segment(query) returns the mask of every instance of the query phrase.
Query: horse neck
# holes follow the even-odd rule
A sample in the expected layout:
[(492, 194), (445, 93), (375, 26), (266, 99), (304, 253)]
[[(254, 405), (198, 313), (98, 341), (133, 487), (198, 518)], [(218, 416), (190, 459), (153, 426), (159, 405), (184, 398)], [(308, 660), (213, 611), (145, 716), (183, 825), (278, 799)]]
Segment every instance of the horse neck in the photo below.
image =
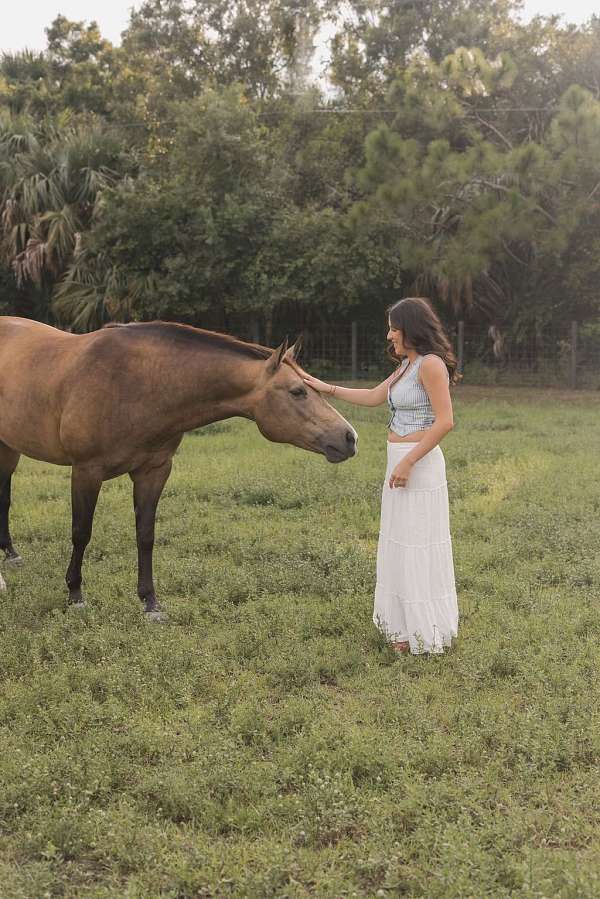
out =
[(178, 348), (163, 382), (163, 391), (167, 390), (173, 427), (181, 433), (218, 420), (237, 416), (252, 418), (252, 394), (264, 362), (259, 359), (246, 358), (217, 348), (206, 351), (191, 346)]

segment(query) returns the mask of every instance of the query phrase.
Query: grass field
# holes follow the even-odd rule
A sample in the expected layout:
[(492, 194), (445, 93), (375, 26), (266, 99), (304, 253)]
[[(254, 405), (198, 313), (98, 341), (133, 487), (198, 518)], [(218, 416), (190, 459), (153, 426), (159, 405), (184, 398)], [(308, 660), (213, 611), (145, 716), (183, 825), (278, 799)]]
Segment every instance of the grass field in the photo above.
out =
[(461, 625), (455, 649), (441, 657), (395, 657), (371, 623), (380, 493), (385, 463), (385, 409), (363, 410), (340, 404), (359, 431), (359, 457), (338, 467), (296, 449), (268, 444), (248, 421), (225, 422), (186, 437), (160, 507), (156, 553), (157, 586), (170, 617), (165, 626), (146, 623), (135, 595), (135, 544), (128, 478), (104, 485), (84, 570), (88, 609), (65, 611), (64, 573), (69, 553), (68, 471), (24, 460), (14, 480), (13, 535), (27, 565), (5, 573), (9, 590), (0, 600), (0, 895), (2, 899), (188, 897), (572, 897), (600, 897), (600, 395), (461, 388), (455, 393), (456, 427), (445, 441)]

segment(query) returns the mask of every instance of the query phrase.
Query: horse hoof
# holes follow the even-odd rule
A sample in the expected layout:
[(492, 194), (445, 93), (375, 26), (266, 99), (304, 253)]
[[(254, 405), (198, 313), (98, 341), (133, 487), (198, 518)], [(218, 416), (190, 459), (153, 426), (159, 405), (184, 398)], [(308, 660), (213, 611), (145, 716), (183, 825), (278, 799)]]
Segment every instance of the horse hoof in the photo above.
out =
[(77, 610), (81, 610), (87, 608), (87, 604), (84, 600), (77, 602), (73, 602), (69, 604), (69, 607)]
[(144, 612), (145, 620), (152, 622), (159, 623), (164, 623), (166, 620), (166, 615), (159, 610), (152, 610)]
[(19, 555), (15, 555), (13, 556), (7, 556), (5, 560), (5, 564), (12, 567), (19, 567), (23, 565), (23, 558)]
[(1, 574), (0, 576), (0, 591), (5, 591), (7, 590), (7, 586), (6, 583), (3, 578)]

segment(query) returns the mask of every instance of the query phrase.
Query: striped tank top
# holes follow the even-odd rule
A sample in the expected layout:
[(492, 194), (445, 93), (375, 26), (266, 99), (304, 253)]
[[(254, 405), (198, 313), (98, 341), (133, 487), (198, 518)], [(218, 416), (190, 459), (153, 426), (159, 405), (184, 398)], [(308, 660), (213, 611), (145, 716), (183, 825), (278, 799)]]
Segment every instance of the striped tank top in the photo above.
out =
[(407, 358), (403, 361), (398, 372), (399, 380), (395, 380), (388, 388), (388, 401), (391, 413), (387, 428), (400, 436), (405, 436), (411, 433), (429, 428), (435, 422), (435, 417), (427, 391), (418, 379), (418, 373), (424, 356), (418, 356), (412, 365)]

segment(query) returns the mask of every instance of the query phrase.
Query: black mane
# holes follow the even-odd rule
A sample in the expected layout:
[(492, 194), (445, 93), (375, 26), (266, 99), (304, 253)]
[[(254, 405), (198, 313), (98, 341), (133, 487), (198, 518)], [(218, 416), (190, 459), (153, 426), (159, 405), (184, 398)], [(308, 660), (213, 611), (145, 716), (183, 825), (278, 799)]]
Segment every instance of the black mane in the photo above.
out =
[(106, 324), (105, 328), (119, 328), (130, 333), (150, 336), (156, 338), (196, 345), (202, 347), (219, 349), (249, 358), (267, 359), (273, 351), (266, 347), (252, 343), (247, 343), (235, 337), (217, 332), (210, 331), (183, 324), (158, 321), (148, 322), (123, 324), (115, 323)]

